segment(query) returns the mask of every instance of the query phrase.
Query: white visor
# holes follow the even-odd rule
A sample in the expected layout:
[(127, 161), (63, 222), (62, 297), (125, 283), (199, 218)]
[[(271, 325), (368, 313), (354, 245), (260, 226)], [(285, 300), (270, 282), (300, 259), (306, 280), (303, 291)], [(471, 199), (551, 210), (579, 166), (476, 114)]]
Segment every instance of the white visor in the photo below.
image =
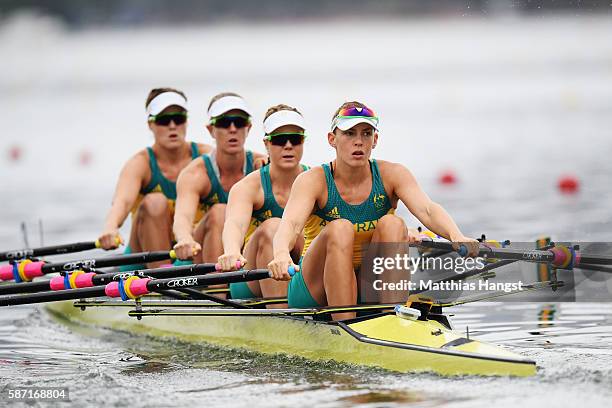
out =
[(170, 106), (178, 106), (186, 110), (187, 110), (187, 102), (185, 98), (181, 95), (175, 92), (170, 91), (162, 93), (152, 99), (147, 108), (147, 116), (153, 116), (157, 115), (162, 111)]
[(354, 117), (352, 118), (337, 118), (332, 121), (331, 130), (333, 132), (335, 128), (339, 128), (340, 130), (345, 131), (361, 123), (366, 123), (372, 126), (376, 130), (378, 130), (378, 120), (374, 118), (364, 117)]
[(286, 110), (282, 110), (276, 112), (272, 114), (265, 120), (263, 124), (265, 133), (270, 135), (275, 130), (283, 126), (290, 125), (294, 125), (299, 127), (305, 131), (305, 127), (304, 120), (302, 115), (294, 111)]
[(214, 102), (211, 106), (208, 111), (209, 119), (211, 119), (232, 110), (241, 110), (251, 116), (250, 110), (246, 104), (243, 98), (236, 96), (225, 96)]

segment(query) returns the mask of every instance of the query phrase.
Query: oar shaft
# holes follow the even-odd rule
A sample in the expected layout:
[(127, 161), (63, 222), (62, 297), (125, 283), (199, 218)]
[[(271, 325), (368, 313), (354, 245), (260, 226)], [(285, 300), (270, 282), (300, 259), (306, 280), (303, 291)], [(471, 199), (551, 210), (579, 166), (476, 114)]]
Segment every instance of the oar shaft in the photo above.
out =
[(32, 262), (29, 260), (25, 260), (13, 265), (4, 265), (0, 266), (0, 280), (15, 280), (15, 266), (20, 272), (17, 274), (21, 280), (28, 281), (40, 276), (47, 274), (65, 271), (71, 271), (81, 269), (89, 269), (120, 266), (124, 265), (139, 264), (166, 260), (176, 258), (174, 251), (156, 251), (152, 252), (145, 252), (82, 260), (54, 263), (48, 263), (41, 261)]
[(31, 249), (11, 250), (13, 251), (0, 252), (0, 261), (15, 260), (24, 259), (30, 257), (34, 257), (51, 255), (71, 253), (94, 249), (99, 247), (96, 241), (88, 241), (54, 246), (50, 246)]
[[(102, 296), (119, 297), (122, 290), (128, 292), (137, 297), (153, 292), (187, 288), (195, 288), (209, 285), (251, 281), (264, 279), (270, 277), (268, 269), (256, 269), (205, 275), (199, 275), (188, 277), (178, 277), (162, 279), (137, 279), (122, 286), (117, 282), (112, 282), (104, 286), (76, 289), (63, 290), (33, 294), (21, 294), (0, 296), (0, 306), (8, 306), (85, 298)], [(194, 270), (210, 269), (210, 264), (185, 266), (186, 268), (193, 267)]]
[(70, 300), (84, 298), (105, 296), (105, 287), (93, 287), (74, 290), (65, 290), (53, 292), (46, 292), (34, 294), (25, 294), (9, 295), (0, 297), (0, 306), (11, 306), (27, 304), (52, 302), (57, 301)]
[(268, 269), (255, 269), (253, 270), (245, 270), (207, 275), (199, 275), (188, 277), (171, 278), (150, 280), (146, 286), (150, 293), (162, 289), (191, 288), (219, 284), (225, 284), (258, 280), (265, 279), (270, 277)]
[(80, 274), (74, 277), (58, 276), (48, 280), (33, 282), (10, 284), (0, 286), (0, 295), (4, 295), (22, 293), (34, 293), (51, 290), (55, 291), (72, 288), (80, 288), (105, 285), (113, 281), (117, 281), (121, 278), (126, 279), (131, 276), (148, 277), (161, 279), (182, 276), (189, 276), (208, 273), (216, 271), (216, 264), (195, 264), (180, 266), (150, 269), (127, 272), (120, 272), (97, 274), (92, 272)]
[(51, 263), (43, 265), (41, 268), (43, 274), (65, 271), (69, 271), (86, 268), (98, 268), (111, 267), (134, 264), (140, 264), (161, 261), (174, 258), (174, 251), (153, 251), (151, 252), (145, 252), (98, 258), (81, 260), (61, 263)]
[[(567, 268), (576, 267), (583, 263), (593, 264), (612, 265), (612, 257), (603, 255), (583, 254), (568, 247), (556, 246), (547, 250), (524, 250), (505, 248), (497, 248), (481, 244), (478, 255), (482, 257), (531, 262), (538, 263), (550, 263), (554, 266), (560, 268)], [(452, 244), (448, 242), (441, 242), (437, 241), (423, 240), (420, 245), (424, 247), (448, 250), (452, 250)], [(466, 253), (464, 245), (457, 250), (462, 256)]]

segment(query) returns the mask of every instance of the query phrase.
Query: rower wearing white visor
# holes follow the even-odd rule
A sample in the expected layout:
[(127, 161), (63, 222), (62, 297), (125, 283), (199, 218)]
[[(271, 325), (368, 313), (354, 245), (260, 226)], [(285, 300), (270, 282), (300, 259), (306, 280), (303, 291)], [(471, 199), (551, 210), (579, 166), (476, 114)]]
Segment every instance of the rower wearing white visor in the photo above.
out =
[[(103, 249), (113, 249), (123, 242), (119, 229), (131, 211), (133, 216), (131, 231), (126, 253), (147, 251), (170, 250), (173, 244), (172, 225), (176, 196), (176, 181), (180, 172), (194, 159), (212, 150), (212, 146), (186, 141), (187, 115), (187, 99), (182, 91), (171, 88), (157, 88), (150, 91), (145, 103), (147, 124), (154, 137), (153, 145), (138, 152), (125, 163), (118, 179), (111, 208), (106, 218), (104, 229), (98, 239)], [(134, 265), (121, 269), (140, 268), (144, 265)], [(160, 263), (151, 263), (149, 267), (157, 267)]]
[[(226, 204), (231, 187), (265, 162), (265, 155), (245, 150), (244, 144), (251, 128), (251, 116), (250, 109), (240, 95), (228, 92), (219, 94), (212, 98), (207, 111), (209, 120), (206, 126), (217, 146), (210, 154), (203, 155), (188, 165), (181, 173), (177, 183), (177, 202), (173, 228), (177, 242), (174, 248), (178, 259), (192, 259), (196, 262), (215, 262), (223, 252), (221, 237), (225, 216)], [(200, 212), (204, 216), (194, 229), (194, 223)]]
[[(273, 257), (272, 240), (279, 224), (294, 181), (298, 175), (309, 168), (299, 163), (303, 154), (303, 143), (305, 139), (305, 126), (303, 117), (297, 109), (287, 105), (279, 104), (268, 109), (263, 123), (265, 132), (264, 143), (269, 156), (269, 164), (247, 176), (232, 187), (226, 211), (226, 218), (222, 235), (224, 254), (217, 259), (224, 271), (234, 270), (241, 266), (251, 269), (258, 268), (266, 268)], [(261, 297), (270, 298), (287, 296), (287, 282), (268, 279), (259, 281), (243, 282), (230, 284), (231, 298), (238, 299)], [(291, 251), (294, 261), (298, 262), (303, 246), (303, 239), (298, 238)], [(275, 304), (268, 307), (286, 307), (286, 304)]]
[[(466, 243), (471, 256), (478, 252), (478, 242), (463, 235), (453, 220), (441, 206), (430, 199), (422, 190), (411, 173), (404, 165), (370, 158), (372, 151), (378, 142), (378, 117), (372, 109), (357, 101), (342, 104), (333, 115), (327, 143), (336, 151), (336, 159), (303, 173), (295, 181), (278, 230), (273, 240), (274, 258), (268, 265), (274, 280), (290, 280), (288, 288), (288, 306), (302, 308), (355, 305), (358, 301), (357, 274), (373, 272), (360, 270), (364, 247), (371, 243), (415, 243), (421, 239), (417, 231), (407, 229), (403, 220), (393, 213), (400, 199), (418, 220), (433, 232), (454, 242), (458, 249), (460, 243)], [(303, 230), (305, 239), (303, 256), (298, 268), (290, 254)], [(354, 312), (333, 313), (335, 320), (356, 317)], [(292, 278), (287, 271), (292, 264), (298, 271)]]

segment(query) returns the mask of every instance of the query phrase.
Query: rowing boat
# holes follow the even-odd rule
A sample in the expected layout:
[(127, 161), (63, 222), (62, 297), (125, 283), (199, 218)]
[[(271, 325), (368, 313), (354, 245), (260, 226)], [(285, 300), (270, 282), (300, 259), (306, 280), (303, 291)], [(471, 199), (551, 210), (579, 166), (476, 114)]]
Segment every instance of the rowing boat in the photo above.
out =
[[(565, 284), (553, 272), (548, 280), (523, 285), (521, 289), (480, 294), (445, 303), (431, 299), (417, 292), (410, 296), (405, 306), (390, 304), (356, 305), (300, 309), (266, 309), (269, 303), (286, 303), (286, 299), (232, 300), (216, 297), (212, 285), (268, 279), (270, 273), (266, 268), (217, 273), (218, 264), (197, 264), (185, 266), (142, 270), (131, 273), (93, 271), (86, 273), (78, 270), (50, 280), (3, 285), (0, 289), (0, 307), (37, 303), (48, 303), (48, 311), (64, 320), (145, 335), (168, 337), (194, 342), (203, 342), (271, 354), (282, 353), (314, 360), (330, 360), (403, 372), (431, 372), (443, 375), (494, 375), (527, 376), (535, 374), (537, 368), (535, 362), (502, 347), (486, 343), (454, 330), (447, 316), (442, 313), (442, 308), (524, 292), (549, 288), (555, 290)], [(440, 282), (474, 279), (487, 279), (495, 275), (495, 269), (517, 262), (531, 262), (571, 271), (576, 266), (612, 274), (612, 257), (591, 253), (582, 253), (577, 246), (559, 246), (551, 242), (541, 249), (531, 250), (502, 248), (486, 243), (481, 244), (478, 255), (489, 260), (487, 265), (435, 281)], [(11, 265), (12, 275), (29, 280), (28, 271), (43, 274), (59, 269), (64, 271), (84, 265), (109, 265), (132, 260), (120, 258), (74, 261), (64, 264), (37, 264), (29, 259)], [(439, 252), (422, 255), (437, 257), (454, 250), (450, 243), (424, 240), (420, 245)], [(355, 311), (357, 318), (334, 321), (332, 316)], [(170, 253), (144, 253), (137, 256), (147, 259), (154, 257), (172, 257)]]
[[(414, 320), (402, 318), (392, 310), (384, 310), (378, 305), (370, 308), (377, 313), (338, 322), (330, 320), (328, 314), (344, 309), (236, 309), (218, 306), (211, 302), (187, 300), (143, 300), (136, 302), (99, 301), (55, 302), (46, 307), (54, 315), (73, 322), (124, 331), (141, 335), (168, 337), (191, 342), (203, 342), (271, 354), (283, 353), (313, 360), (329, 360), (402, 372), (430, 372), (442, 375), (529, 376), (536, 373), (535, 362), (501, 347), (485, 343), (453, 330), (446, 315), (439, 313), (429, 313), (426, 320)], [(125, 306), (131, 307), (130, 313), (125, 313)]]

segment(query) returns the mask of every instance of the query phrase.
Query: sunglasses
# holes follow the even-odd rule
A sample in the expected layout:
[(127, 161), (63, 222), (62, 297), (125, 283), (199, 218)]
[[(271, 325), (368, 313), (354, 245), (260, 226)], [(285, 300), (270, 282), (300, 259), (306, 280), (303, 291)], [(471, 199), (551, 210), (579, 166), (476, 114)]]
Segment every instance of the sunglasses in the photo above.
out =
[(228, 129), (233, 123), (236, 128), (240, 129), (246, 127), (250, 122), (250, 117), (246, 116), (238, 115), (222, 115), (211, 119), (210, 124), (215, 127), (219, 128)]
[(274, 133), (266, 135), (265, 139), (269, 140), (272, 145), (279, 146), (285, 146), (288, 140), (293, 146), (301, 145), (304, 141), (305, 137), (306, 137), (304, 133), (297, 133)]
[(172, 120), (176, 125), (183, 125), (187, 120), (187, 112), (173, 112), (171, 113), (161, 114), (149, 117), (149, 121), (153, 122), (157, 125), (162, 126), (168, 126)]
[(378, 120), (378, 118), (374, 111), (369, 108), (364, 106), (365, 107), (347, 107), (339, 111), (336, 117), (339, 118), (367, 117), (372, 118)]

